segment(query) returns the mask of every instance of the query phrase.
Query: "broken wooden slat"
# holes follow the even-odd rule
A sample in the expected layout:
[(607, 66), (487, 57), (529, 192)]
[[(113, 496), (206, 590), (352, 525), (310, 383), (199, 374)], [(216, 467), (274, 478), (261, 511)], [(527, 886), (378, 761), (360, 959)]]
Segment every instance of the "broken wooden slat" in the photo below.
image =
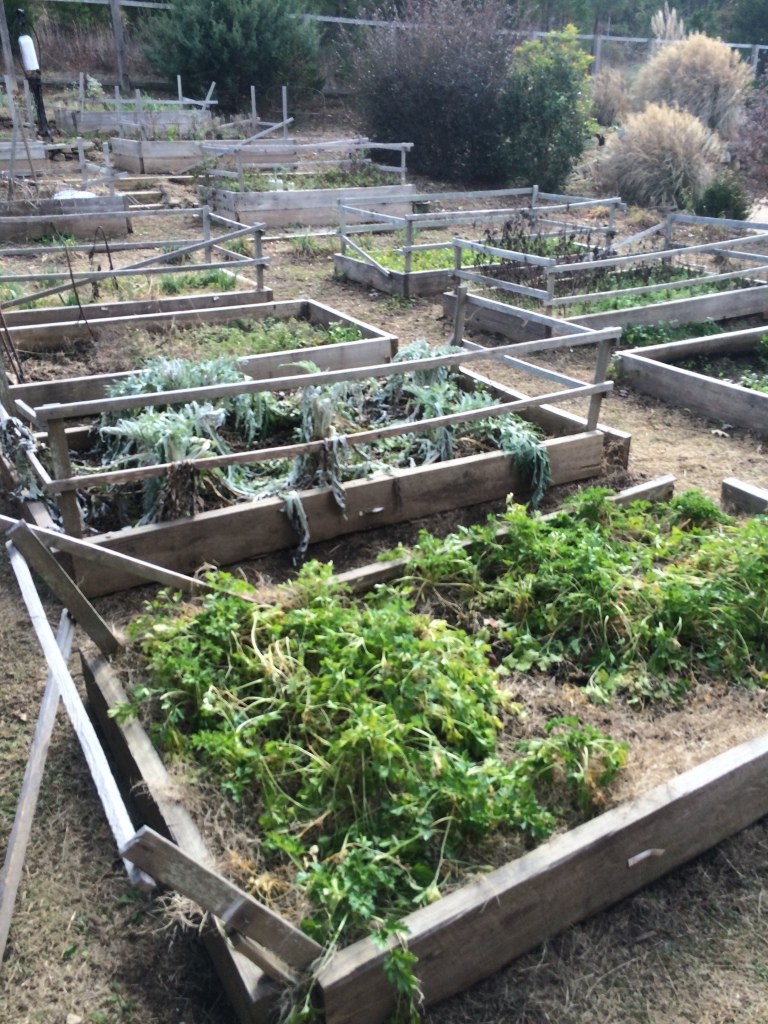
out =
[(22, 553), (35, 571), (40, 575), (52, 592), (88, 634), (102, 653), (108, 656), (119, 653), (123, 648), (122, 643), (71, 578), (26, 523), (20, 521), (8, 531), (7, 537)]
[[(48, 547), (59, 550), (95, 563), (106, 569), (117, 569), (146, 580), (192, 593), (215, 589), (208, 583), (119, 552), (108, 549), (88, 541), (72, 538), (60, 533), (37, 526), (30, 526), (31, 533)], [(0, 527), (14, 527), (18, 521), (0, 514)]]
[[(763, 735), (689, 770), (638, 799), (616, 807), (403, 919), (409, 950), (419, 958), (415, 968), (427, 1005), (443, 999), (478, 981), (565, 928), (613, 904), (768, 814), (768, 735)], [(333, 955), (318, 977), (328, 1024), (382, 1024), (395, 1008), (396, 994), (384, 971), (385, 951), (366, 938)]]
[[(28, 566), (23, 556), (9, 541), (6, 546), (30, 619), (82, 748), (111, 829), (118, 845), (122, 845), (133, 835), (134, 829), (105, 756), (47, 619)], [(131, 882), (135, 887), (148, 891), (154, 888), (154, 881), (126, 860), (126, 868)]]
[(298, 985), (301, 980), (301, 975), (294, 971), (280, 959), (251, 939), (234, 930), (228, 933), (228, 937), (234, 948), (262, 970), (269, 977), (278, 982), (289, 985)]
[(144, 827), (121, 846), (121, 855), (138, 865), (158, 880), (198, 903), (202, 908), (218, 917), (243, 934), (257, 942), (297, 971), (304, 972), (323, 953), (322, 947), (266, 906), (150, 828)]
[[(59, 702), (59, 688), (53, 673), (49, 671), (16, 811), (15, 817), (8, 842), (3, 870), (0, 880), (0, 962), (1, 966), (9, 933), (12, 915), (22, 871), (44, 769)], [(74, 634), (74, 624), (65, 610), (62, 615), (56, 641), (64, 661), (68, 661)]]

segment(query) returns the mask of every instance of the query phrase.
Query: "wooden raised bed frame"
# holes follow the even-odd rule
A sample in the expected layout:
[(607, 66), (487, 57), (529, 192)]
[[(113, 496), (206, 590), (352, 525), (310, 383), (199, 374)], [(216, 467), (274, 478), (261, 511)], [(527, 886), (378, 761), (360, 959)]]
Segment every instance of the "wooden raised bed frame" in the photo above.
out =
[[(339, 511), (330, 488), (302, 492), (301, 496), (314, 542), (501, 498), (523, 487), (511, 457), (497, 451), (420, 468), (402, 469), (345, 484), (346, 516)], [(296, 536), (285, 515), (283, 498), (271, 498), (206, 512), (188, 518), (99, 535), (86, 541), (181, 572), (193, 572), (203, 563), (227, 565), (296, 544)], [(629, 436), (597, 429), (600, 399), (613, 385), (604, 379), (610, 348), (617, 331), (598, 333), (579, 331), (546, 342), (547, 347), (598, 343), (596, 383), (532, 400), (500, 388), (505, 405), (563, 435), (543, 442), (550, 456), (553, 485), (599, 476), (606, 434), (621, 443), (626, 458)], [(66, 531), (74, 537), (83, 534), (75, 490), (84, 483), (73, 475), (69, 454), (71, 442), (64, 422), (95, 414), (108, 407), (116, 411), (138, 405), (211, 398), (233, 390), (253, 392), (305, 386), (307, 375), (300, 375), (184, 392), (104, 400), (102, 380), (89, 384), (85, 377), (71, 385), (78, 396), (95, 387), (97, 399), (78, 398), (65, 404), (55, 399), (30, 408), (18, 390), (11, 389), (11, 398), (30, 423), (46, 432), (57, 479), (53, 481), (35, 460), (29, 461), (42, 486), (58, 499)], [(135, 578), (119, 569), (107, 573), (78, 559), (75, 563), (75, 575), (84, 592), (94, 597), (135, 585)], [(395, 373), (391, 362), (325, 371), (314, 377), (317, 383)], [(561, 396), (591, 396), (588, 419), (559, 414), (548, 402), (559, 401)], [(294, 315), (300, 304), (283, 303), (258, 306), (258, 315)], [(488, 357), (485, 352), (431, 358), (421, 362), (438, 365)], [(280, 353), (249, 360), (248, 373), (258, 362), (283, 364), (293, 356)], [(27, 395), (37, 402), (50, 396), (44, 385), (31, 385)], [(256, 453), (221, 458), (217, 463), (259, 461)], [(348, 360), (348, 345), (340, 345), (332, 355), (340, 367)], [(326, 321), (350, 319), (329, 309), (321, 314)], [(301, 359), (321, 353), (322, 348), (297, 351)], [(459, 415), (463, 419), (482, 418), (478, 411)], [(141, 478), (158, 473), (149, 469), (141, 471)], [(393, 338), (384, 335), (385, 343), (391, 346)], [(34, 521), (33, 506), (26, 512)]]
[(762, 436), (768, 436), (768, 394), (669, 364), (674, 361), (699, 356), (729, 355), (752, 352), (758, 339), (767, 333), (763, 327), (644, 347), (619, 354), (621, 370), (635, 390), (654, 396), (677, 407), (684, 407), (705, 416), (747, 428)]
[(0, 203), (0, 242), (29, 241), (55, 234), (72, 235), (80, 239), (91, 240), (100, 228), (110, 238), (124, 237), (132, 231), (127, 197), (115, 195), (64, 199), (18, 200)]
[[(638, 890), (768, 813), (768, 734), (741, 745), (674, 778), (646, 794), (546, 842), (533, 851), (405, 917), (408, 948), (419, 958), (415, 970), (427, 1005), (434, 1004), (479, 981), (559, 932)], [(126, 782), (135, 788), (141, 811), (150, 825), (203, 865), (210, 865), (210, 855), (193, 821), (174, 791), (160, 758), (140, 723), (135, 719), (120, 725), (108, 710), (126, 701), (125, 692), (104, 658), (82, 660), (90, 705)], [(395, 1008), (395, 994), (383, 970), (385, 951), (365, 938), (334, 953), (317, 967), (316, 982), (328, 1024), (383, 1024)], [(220, 930), (211, 926), (202, 934), (241, 1024), (269, 1024), (279, 998), (279, 988), (226, 941)], [(403, 571), (403, 562), (394, 566), (381, 563), (342, 575), (357, 593)], [(621, 501), (669, 497), (673, 483), (667, 478), (616, 496)], [(122, 852), (138, 853), (141, 833)]]

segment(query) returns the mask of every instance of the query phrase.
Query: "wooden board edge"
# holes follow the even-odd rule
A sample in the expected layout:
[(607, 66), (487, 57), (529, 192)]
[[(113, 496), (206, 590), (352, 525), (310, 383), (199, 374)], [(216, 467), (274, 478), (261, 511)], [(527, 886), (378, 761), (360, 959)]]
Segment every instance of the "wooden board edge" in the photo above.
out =
[(744, 482), (732, 477), (724, 478), (721, 485), (721, 505), (727, 511), (751, 515), (768, 513), (768, 489)]
[[(136, 719), (121, 725), (108, 715), (109, 708), (127, 701), (125, 691), (104, 658), (89, 658), (81, 652), (81, 661), (89, 705), (126, 784), (130, 787), (137, 806), (153, 828), (202, 861), (211, 860), (203, 838), (183, 804), (175, 795), (176, 790), (146, 732)], [(282, 989), (276, 986), (250, 961), (232, 948), (217, 927), (211, 926), (204, 931), (202, 938), (233, 1007), (241, 1024), (272, 1024)]]
[[(624, 898), (768, 814), (768, 737), (767, 733), (687, 771), (643, 796), (553, 839), (528, 854), (405, 918), (409, 949), (420, 958), (416, 968), (427, 1004), (432, 1004), (473, 984), (557, 933)], [(335, 954), (318, 975), (328, 1024), (382, 1024), (395, 1006), (394, 993), (383, 970), (384, 951), (365, 939)]]

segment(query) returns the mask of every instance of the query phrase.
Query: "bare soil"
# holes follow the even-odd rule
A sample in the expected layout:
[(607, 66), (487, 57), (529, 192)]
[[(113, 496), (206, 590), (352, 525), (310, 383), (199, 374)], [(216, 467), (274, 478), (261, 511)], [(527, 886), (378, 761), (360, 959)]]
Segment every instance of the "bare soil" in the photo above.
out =
[[(519, 1024), (631, 1022), (635, 1024), (755, 1024), (768, 1022), (768, 935), (765, 905), (768, 827), (762, 822), (611, 910), (565, 932), (485, 982), (426, 1013), (429, 1024)], [(195, 935), (162, 913), (157, 903), (130, 891), (72, 730), (61, 711), (51, 748), (8, 948), (0, 977), (0, 1020), (15, 1024), (182, 1024), (229, 1024), (235, 1020)], [(680, 707), (639, 713), (620, 707), (596, 708), (583, 705), (580, 690), (558, 687), (549, 679), (516, 679), (535, 716), (574, 712), (633, 744), (629, 770), (611, 793), (611, 802), (623, 800), (766, 729), (767, 696), (713, 685), (699, 687)], [(768, 452), (762, 439), (637, 395), (622, 383), (604, 402), (601, 421), (633, 434), (628, 472), (609, 466), (599, 482), (621, 487), (668, 472), (677, 475), (679, 489), (695, 485), (717, 501), (723, 477), (732, 476), (768, 487)], [(266, 245), (273, 262), (265, 277), (277, 299), (310, 297), (397, 334), (403, 343), (422, 336), (432, 344), (446, 342), (451, 329), (437, 299), (395, 300), (334, 278), (331, 244), (283, 241)], [(0, 648), (5, 656), (0, 678), (0, 835), (8, 835), (45, 680), (43, 663), (4, 552), (0, 565)], [(332, 560), (339, 570), (366, 563), (384, 547), (411, 542), (422, 525), (445, 534), (459, 522), (477, 521), (495, 508), (486, 506), (316, 546), (309, 555)], [(36, 360), (35, 375), (65, 376), (95, 369), (124, 368), (125, 343), (118, 338), (93, 348)], [(150, 586), (96, 602), (106, 619), (123, 626), (155, 592)], [(243, 573), (285, 579), (293, 572), (290, 551), (242, 566)], [(588, 381), (592, 355), (581, 348), (548, 356), (551, 365)], [(481, 371), (513, 385), (520, 384), (511, 372), (488, 361)], [(555, 507), (572, 487), (548, 495), (545, 508)]]

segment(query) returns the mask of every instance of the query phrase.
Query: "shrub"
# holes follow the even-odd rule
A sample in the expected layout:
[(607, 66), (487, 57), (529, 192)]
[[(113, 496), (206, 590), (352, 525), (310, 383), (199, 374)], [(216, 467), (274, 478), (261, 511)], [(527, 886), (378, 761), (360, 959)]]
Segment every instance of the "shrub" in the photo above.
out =
[(749, 214), (750, 203), (743, 189), (737, 180), (732, 175), (724, 174), (716, 177), (693, 204), (694, 211), (698, 216), (721, 217), (728, 219), (746, 220)]
[(575, 27), (569, 26), (561, 32), (554, 32), (539, 40), (526, 42), (515, 51), (513, 63), (506, 82), (502, 102), (502, 115), (507, 134), (507, 167), (512, 180), (525, 184), (537, 184), (550, 190), (560, 187), (584, 150), (591, 131), (588, 69), (593, 59), (580, 48)]
[(758, 87), (753, 90), (747, 102), (745, 117), (732, 148), (732, 154), (743, 179), (750, 189), (757, 194), (764, 194), (768, 186), (768, 75), (763, 74), (758, 81)]
[(446, 180), (487, 183), (504, 181), (498, 108), (499, 93), (510, 57), (510, 39), (500, 31), (506, 26), (506, 7), (498, 0), (486, 0), (475, 7), (465, 7), (450, 0), (407, 0), (391, 27), (371, 29), (355, 37), (355, 49), (351, 57), (358, 95), (359, 107), (368, 136), (379, 141), (412, 141), (416, 144), (409, 160), (412, 170)]
[(603, 156), (597, 165), (597, 173), (602, 185), (612, 194), (618, 193), (627, 201), (646, 206), (684, 206), (687, 200), (697, 201), (714, 178), (716, 165), (721, 149), (719, 139), (691, 114), (662, 105), (651, 104), (641, 113), (630, 115), (623, 130), (610, 140)]
[(687, 111), (700, 119), (711, 131), (715, 131), (725, 138), (731, 137), (738, 126), (751, 76), (751, 70), (729, 46), (698, 32), (682, 41), (665, 46), (643, 66), (635, 84), (634, 96), (639, 105), (664, 103)]
[(621, 73), (615, 68), (606, 67), (593, 77), (591, 84), (592, 106), (592, 113), (598, 124), (606, 127), (619, 123), (625, 117), (627, 106), (627, 93)]
[(317, 85), (319, 80), (315, 63), (318, 41), (315, 26), (302, 20), (298, 0), (171, 0), (171, 9), (154, 19), (146, 49), (147, 57), (156, 71), (173, 80), (180, 74), (189, 93), (205, 94), (212, 80), (216, 82), (220, 110), (233, 111), (247, 102), (253, 84), (261, 97), (272, 86), (287, 83), (295, 87)]

